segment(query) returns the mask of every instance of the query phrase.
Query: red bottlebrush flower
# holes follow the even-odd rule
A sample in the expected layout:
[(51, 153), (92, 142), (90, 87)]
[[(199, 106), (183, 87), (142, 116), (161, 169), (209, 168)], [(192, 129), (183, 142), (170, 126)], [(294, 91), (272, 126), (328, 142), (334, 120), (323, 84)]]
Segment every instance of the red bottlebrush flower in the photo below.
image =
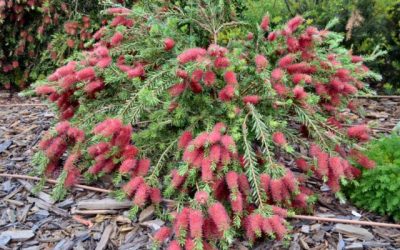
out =
[(97, 62), (96, 66), (100, 68), (104, 68), (108, 67), (111, 63), (112, 62), (112, 58), (110, 57), (106, 57), (104, 58), (103, 58)]
[(175, 169), (171, 171), (172, 176), (171, 185), (175, 188), (179, 188), (184, 182), (186, 180), (186, 176), (183, 176), (179, 175), (178, 171)]
[(164, 49), (165, 51), (169, 51), (174, 48), (175, 45), (175, 41), (171, 38), (166, 38), (164, 41)]
[(212, 145), (210, 149), (209, 158), (211, 162), (215, 163), (219, 162), (221, 154), (221, 146), (216, 144), (214, 145)]
[(284, 75), (284, 71), (280, 68), (275, 68), (271, 73), (272, 80), (276, 81), (280, 81), (283, 77)]
[(150, 191), (150, 199), (153, 204), (159, 204), (162, 200), (161, 192), (160, 189), (156, 188), (151, 188)]
[(268, 15), (267, 15), (263, 17), (261, 22), (260, 25), (261, 29), (265, 31), (268, 31), (269, 29), (270, 19)]
[(376, 163), (372, 160), (371, 160), (366, 156), (360, 152), (356, 150), (352, 149), (350, 152), (350, 154), (357, 162), (359, 164), (363, 167), (367, 169), (372, 169), (375, 167)]
[(61, 83), (60, 84), (61, 87), (65, 90), (67, 90), (71, 88), (73, 84), (74, 84), (78, 82), (78, 79), (77, 79), (75, 74), (70, 74), (72, 75), (68, 75), (63, 78)]
[(179, 69), (176, 71), (176, 76), (178, 76), (178, 77), (183, 79), (187, 79), (188, 75), (188, 73), (186, 71)]
[(273, 142), (277, 145), (282, 146), (286, 144), (287, 144), (287, 142), (285, 136), (282, 132), (275, 132), (274, 134), (273, 132), (272, 138)]
[(220, 163), (222, 164), (221, 167), (230, 164), (231, 160), (231, 153), (230, 155), (229, 151), (222, 147), (221, 150), (221, 156)]
[(362, 141), (367, 141), (369, 138), (368, 132), (369, 130), (367, 126), (365, 125), (355, 125), (355, 126), (348, 128), (347, 133), (350, 138), (354, 138), (359, 140)]
[(285, 85), (278, 83), (274, 84), (273, 83), (273, 87), (277, 94), (281, 96), (283, 96), (287, 95), (288, 90), (287, 89), (285, 86)]
[(269, 221), (269, 219), (265, 218), (264, 218), (262, 222), (262, 229), (263, 233), (268, 234), (266, 235), (270, 235), (273, 234), (273, 230), (271, 225)]
[(358, 89), (354, 86), (348, 83), (346, 83), (344, 84), (343, 93), (347, 95), (352, 95), (357, 93), (358, 91)]
[(250, 40), (248, 41), (253, 40), (254, 36), (254, 34), (250, 32), (247, 34), (247, 40)]
[(329, 165), (330, 173), (330, 175), (336, 179), (344, 175), (344, 169), (342, 164), (341, 163), (341, 159), (338, 157), (330, 157), (328, 161)]
[(61, 77), (65, 77), (66, 76), (74, 73), (75, 71), (76, 66), (76, 62), (75, 61), (71, 61), (66, 65), (61, 67), (56, 70), (57, 74)]
[(217, 57), (214, 62), (214, 66), (217, 68), (221, 69), (222, 68), (226, 68), (230, 66), (230, 62), (228, 58), (224, 57)]
[(147, 200), (149, 196), (149, 187), (144, 183), (143, 183), (137, 188), (133, 202), (136, 205), (140, 207), (142, 207), (145, 203)]
[(80, 173), (80, 171), (78, 169), (74, 168), (70, 169), (69, 170), (67, 173), (67, 176), (64, 182), (64, 185), (67, 187), (71, 187), (76, 184), (77, 184), (79, 179)]
[(224, 57), (228, 52), (228, 50), (227, 49), (216, 44), (211, 44), (208, 48), (207, 52), (210, 56), (217, 57)]
[(203, 70), (199, 69), (195, 69), (197, 70), (194, 70), (192, 74), (191, 79), (193, 82), (197, 82), (201, 81), (203, 77), (203, 72), (204, 74)]
[(207, 52), (205, 49), (201, 48), (190, 48), (181, 53), (177, 58), (180, 64), (185, 64), (191, 61), (194, 61), (200, 57), (203, 57)]
[(115, 32), (113, 36), (111, 38), (110, 42), (111, 46), (113, 46), (114, 47), (119, 45), (123, 39), (123, 34), (119, 32)]
[(230, 196), (230, 201), (232, 209), (233, 212), (237, 213), (241, 213), (243, 210), (243, 197), (241, 193), (239, 192), (238, 192), (233, 195), (236, 197)]
[(185, 231), (188, 229), (189, 225), (189, 217), (190, 209), (186, 207), (184, 207), (181, 212), (176, 215), (174, 222), (174, 232), (177, 237), (178, 237), (181, 235), (181, 231)]
[(308, 206), (308, 201), (307, 203), (308, 197), (307, 195), (303, 193), (299, 193), (294, 199), (292, 204), (293, 204), (294, 207), (301, 208), (307, 208)]
[(293, 55), (289, 54), (279, 59), (278, 63), (279, 67), (284, 68), (288, 67), (291, 63), (292, 65), (293, 59), (294, 61)]
[(79, 129), (74, 127), (70, 127), (67, 132), (68, 137), (71, 139), (75, 140), (75, 142), (83, 142), (85, 138), (85, 135), (83, 131)]
[(148, 159), (142, 159), (140, 160), (139, 161), (137, 167), (135, 170), (135, 174), (138, 176), (145, 176), (149, 170), (150, 166), (150, 160)]
[(97, 92), (101, 90), (105, 87), (104, 82), (100, 80), (96, 80), (87, 84), (84, 88), (85, 92), (90, 96)]
[(221, 140), (221, 133), (218, 131), (213, 131), (208, 134), (207, 143), (209, 145), (213, 145), (219, 141)]
[(286, 170), (286, 174), (284, 175), (282, 179), (286, 189), (289, 191), (293, 193), (298, 189), (297, 185), (296, 178), (293, 173), (289, 170)]
[(178, 147), (179, 149), (183, 149), (187, 147), (190, 142), (192, 141), (193, 137), (191, 132), (189, 131), (184, 131), (178, 141)]
[(185, 242), (185, 250), (195, 250), (196, 248), (196, 246), (194, 240), (190, 238), (187, 238)]
[(184, 83), (178, 83), (172, 86), (168, 89), (169, 94), (173, 97), (181, 95), (185, 90), (186, 88), (186, 84)]
[(61, 78), (57, 71), (55, 72), (49, 76), (47, 78), (48, 82), (49, 80), (50, 82), (59, 80)]
[(304, 19), (300, 16), (295, 16), (295, 17), (289, 20), (287, 24), (287, 28), (292, 32), (294, 32), (304, 21)]
[(306, 172), (311, 169), (310, 168), (310, 167), (305, 159), (301, 158), (297, 159), (295, 161), (297, 167), (301, 170), (305, 172)]
[(109, 137), (112, 135), (116, 132), (120, 130), (122, 126), (122, 122), (118, 119), (108, 119), (98, 124), (93, 130), (94, 133), (97, 134), (101, 135), (105, 137)]
[(138, 154), (139, 150), (133, 145), (127, 145), (125, 146), (124, 146), (122, 154), (122, 158), (126, 159), (133, 158)]
[(229, 171), (226, 175), (226, 181), (228, 188), (232, 191), (237, 190), (238, 188), (238, 175), (237, 173), (233, 171)]
[(323, 152), (318, 152), (316, 156), (318, 165), (318, 167), (316, 170), (317, 173), (319, 177), (327, 176), (329, 171), (328, 164), (328, 160), (329, 156), (327, 153)]
[(47, 164), (45, 172), (46, 177), (47, 176), (51, 176), (54, 172), (55, 170), (58, 166), (57, 161), (51, 161)]
[(344, 83), (339, 80), (339, 79), (334, 78), (332, 79), (331, 79), (329, 83), (331, 84), (329, 84), (335, 91), (339, 92), (343, 90), (344, 88)]
[(144, 181), (142, 177), (134, 177), (122, 188), (125, 193), (129, 196), (133, 196), (132, 195), (137, 189), (140, 185), (144, 183)]
[(202, 205), (205, 205), (207, 203), (209, 196), (210, 195), (206, 192), (204, 191), (197, 191), (195, 194), (195, 198), (196, 202), (197, 202)]
[(201, 150), (200, 151), (198, 154), (196, 158), (191, 164), (194, 168), (200, 168), (202, 165), (204, 157), (204, 152), (205, 151)]
[(204, 82), (206, 86), (212, 86), (214, 84), (216, 77), (214, 72), (210, 71), (206, 71), (204, 75)]
[(230, 227), (230, 220), (229, 216), (226, 211), (224, 207), (221, 203), (217, 202), (218, 203), (215, 203), (208, 208), (208, 212), (210, 216), (214, 222), (217, 227), (219, 231), (224, 231), (229, 229)]
[(49, 94), (56, 93), (56, 89), (54, 87), (46, 85), (42, 85), (44, 86), (37, 86), (35, 90), (37, 95), (45, 95)]
[(183, 155), (182, 159), (186, 162), (191, 164), (192, 163), (196, 160), (197, 156), (201, 153), (201, 149), (193, 149), (191, 145), (191, 143), (185, 150), (183, 154)]
[(273, 213), (283, 218), (287, 217), (287, 210), (277, 206), (272, 206), (272, 209)]
[(160, 245), (169, 237), (171, 233), (171, 229), (169, 227), (163, 226), (155, 233), (153, 238), (156, 243), (156, 244)]
[(289, 65), (286, 67), (287, 71), (291, 74), (298, 73), (312, 74), (315, 73), (316, 69), (315, 67), (305, 62), (299, 62), (301, 63), (297, 63)]
[(251, 104), (255, 105), (258, 104), (261, 99), (260, 96), (256, 95), (250, 95), (248, 96), (244, 96), (242, 99), (242, 101), (246, 104)]
[(63, 111), (61, 115), (60, 116), (60, 120), (68, 120), (74, 116), (74, 107), (71, 106), (69, 107)]
[(74, 153), (70, 155), (69, 155), (65, 162), (63, 169), (67, 171), (69, 171), (75, 169), (74, 163), (77, 161), (80, 156), (80, 152), (76, 152), (78, 153)]
[(281, 221), (282, 220), (280, 216), (274, 215), (269, 220), (269, 222), (272, 227), (272, 228), (276, 235), (278, 240), (279, 240), (283, 239), (286, 233), (286, 229), (283, 225)]
[(44, 137), (39, 143), (38, 148), (39, 146), (39, 149), (43, 150), (43, 151), (47, 149), (52, 143), (53, 139), (52, 138), (48, 139), (44, 139)]
[(235, 93), (235, 89), (234, 86), (230, 85), (228, 85), (224, 87), (218, 94), (220, 100), (226, 102), (226, 101), (230, 101), (233, 97)]
[(306, 98), (307, 97), (307, 93), (305, 92), (303, 87), (299, 86), (296, 86), (293, 90), (294, 97), (298, 100), (302, 100)]
[(288, 50), (288, 51), (293, 52), (297, 52), (295, 51), (299, 50), (299, 41), (295, 38), (291, 36), (289, 36), (286, 38), (286, 42)]
[(282, 191), (284, 188), (282, 181), (279, 179), (271, 179), (270, 184), (270, 190), (271, 196), (273, 201), (277, 202), (281, 202), (284, 198), (282, 192)]
[(89, 68), (85, 68), (77, 72), (76, 76), (79, 81), (91, 80), (92, 79), (96, 77), (95, 72), (93, 68), (91, 67), (87, 67)]
[(229, 152), (234, 153), (236, 152), (236, 145), (232, 137), (228, 135), (225, 135), (221, 137), (220, 141), (221, 143)]
[(342, 124), (337, 120), (336, 119), (336, 118), (332, 116), (328, 118), (327, 121), (328, 124), (339, 129), (343, 128), (342, 127)]
[(178, 241), (176, 240), (174, 240), (170, 242), (168, 246), (167, 250), (182, 250), (182, 248), (180, 246)]
[(255, 59), (255, 63), (258, 70), (261, 70), (267, 67), (268, 63), (268, 61), (265, 56), (264, 56), (260, 54), (258, 54), (257, 56), (256, 54), (254, 61)]
[(220, 122), (219, 122), (215, 124), (213, 130), (214, 131), (219, 131), (221, 133), (225, 133), (226, 129), (226, 125), (224, 123)]
[(267, 39), (269, 39), (267, 40), (271, 42), (275, 40), (276, 40), (276, 39), (278, 35), (278, 33), (274, 31), (269, 33)]
[(192, 145), (196, 148), (199, 148), (204, 147), (208, 139), (209, 135), (207, 132), (203, 132), (197, 136), (192, 142), (191, 145)]
[(139, 64), (134, 68), (132, 69), (127, 72), (128, 77), (131, 78), (140, 77), (145, 75), (145, 72), (143, 66), (140, 64)]
[(110, 149), (109, 146), (110, 145), (106, 142), (101, 142), (99, 143), (89, 147), (88, 150), (89, 155), (92, 155), (90, 156), (95, 157), (99, 155), (104, 153)]
[(172, 101), (169, 106), (168, 109), (169, 112), (173, 112), (179, 105), (177, 102), (173, 101)]
[(227, 85), (236, 85), (238, 82), (236, 76), (236, 74), (232, 71), (227, 71), (224, 76), (224, 79)]
[(199, 210), (191, 210), (189, 214), (189, 218), (190, 236), (193, 238), (198, 239), (202, 238), (202, 229), (204, 221), (203, 215), (201, 211)]
[(100, 46), (98, 47), (94, 50), (94, 53), (99, 57), (108, 57), (109, 55), (109, 50), (104, 46)]
[(261, 186), (264, 190), (267, 195), (269, 194), (269, 188), (271, 180), (271, 177), (267, 174), (261, 174), (260, 177), (260, 184)]
[(360, 56), (353, 55), (352, 57), (351, 55), (351, 59), (352, 63), (356, 63), (363, 62), (364, 59)]
[(70, 127), (70, 123), (67, 121), (62, 121), (64, 122), (60, 122), (56, 125), (55, 129), (59, 135), (66, 134), (68, 130)]
[(201, 164), (201, 175), (202, 181), (207, 182), (212, 181), (213, 179), (213, 172), (211, 166), (212, 163), (210, 159), (208, 158), (203, 158)]
[(250, 191), (250, 185), (246, 175), (244, 174), (240, 174), (239, 177), (238, 182), (239, 180), (239, 190), (244, 194), (247, 196), (249, 195)]
[(60, 137), (56, 137), (52, 142), (48, 148), (47, 147), (46, 153), (47, 157), (51, 159), (59, 158), (65, 151), (66, 149), (66, 142)]
[(103, 172), (107, 174), (113, 172), (116, 167), (116, 164), (111, 160), (113, 159), (108, 159), (104, 164), (103, 169), (102, 167), (102, 172)]
[(309, 147), (309, 152), (310, 156), (315, 157), (322, 152), (322, 149), (318, 146), (315, 144), (311, 144), (310, 149)]
[(293, 83), (297, 85), (298, 84), (302, 82), (303, 80), (303, 82), (308, 84), (312, 83), (312, 77), (309, 75), (300, 73), (296, 73), (292, 75), (292, 77)]
[(201, 93), (203, 89), (202, 90), (202, 86), (199, 82), (191, 81), (189, 85), (189, 86), (193, 93)]
[(137, 163), (138, 162), (134, 159), (126, 159), (128, 160), (124, 160), (119, 168), (119, 172), (122, 174), (125, 174), (129, 172), (134, 169)]
[(329, 186), (332, 192), (336, 192), (340, 191), (340, 185), (339, 180), (333, 177), (334, 176), (329, 176), (329, 178), (326, 184)]

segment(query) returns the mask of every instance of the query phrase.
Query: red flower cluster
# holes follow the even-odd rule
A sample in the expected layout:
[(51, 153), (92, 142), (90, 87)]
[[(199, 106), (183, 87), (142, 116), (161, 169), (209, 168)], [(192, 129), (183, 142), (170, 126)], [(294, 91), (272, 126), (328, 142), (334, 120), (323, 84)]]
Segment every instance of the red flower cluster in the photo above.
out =
[(145, 73), (145, 71), (143, 65), (140, 63), (136, 63), (133, 67), (125, 64), (125, 58), (122, 56), (118, 59), (117, 64), (118, 67), (121, 71), (125, 72), (130, 79), (137, 77), (144, 77)]
[(164, 41), (164, 49), (165, 51), (169, 51), (174, 48), (175, 45), (175, 41), (171, 38), (166, 38)]
[(361, 141), (365, 141), (369, 140), (369, 130), (367, 126), (365, 125), (355, 125), (355, 126), (348, 128), (347, 133), (350, 138), (352, 138), (357, 139)]
[(285, 222), (284, 217), (286, 217), (286, 211), (282, 209), (278, 212), (283, 212), (284, 216), (280, 214), (276, 213), (272, 216), (268, 217), (265, 217), (257, 213), (253, 213), (249, 215), (244, 218), (245, 222), (244, 222), (246, 234), (247, 238), (251, 241), (254, 242), (256, 238), (260, 238), (262, 235), (269, 236), (275, 236), (279, 240), (283, 239), (287, 232), (286, 228), (284, 224)]
[[(318, 177), (328, 177), (327, 185), (335, 192), (340, 191), (340, 179), (345, 177), (349, 179), (354, 179), (360, 175), (360, 170), (350, 164), (347, 160), (340, 157), (333, 156), (329, 156), (328, 153), (324, 152), (316, 145), (312, 145), (310, 148), (310, 155), (317, 160), (317, 167), (311, 167), (311, 170), (315, 172)], [(307, 168), (301, 160), (297, 160), (297, 166), (300, 168)]]
[(232, 162), (232, 161), (237, 159), (237, 151), (235, 142), (230, 136), (225, 134), (226, 126), (221, 123), (215, 125), (213, 129), (210, 133), (204, 132), (200, 134), (195, 138), (189, 141), (191, 136), (187, 131), (182, 135), (179, 141), (179, 145), (184, 149), (183, 160), (191, 165), (191, 167), (201, 169), (202, 181), (209, 182), (215, 178), (213, 174), (213, 166), (215, 166), (217, 171), (221, 169)]
[(260, 174), (260, 184), (263, 189), (267, 195), (268, 199), (276, 203), (284, 203), (287, 201), (291, 200), (292, 195), (298, 190), (298, 184), (295, 177), (291, 171), (285, 168), (285, 173), (282, 177), (278, 178), (271, 178), (271, 176), (267, 174)]
[[(57, 124), (55, 128), (56, 132), (56, 135), (52, 137), (45, 137), (39, 144), (39, 148), (44, 151), (49, 160), (49, 162), (46, 168), (45, 172), (47, 176), (51, 176), (53, 174), (57, 167), (62, 155), (66, 152), (68, 146), (72, 146), (78, 143), (82, 143), (85, 139), (85, 135), (83, 131), (71, 126), (68, 121), (64, 121)], [(64, 169), (67, 173), (67, 178), (65, 181), (65, 186), (71, 186), (75, 184), (81, 172), (73, 165), (78, 159), (81, 153), (77, 152), (69, 156), (64, 165)]]

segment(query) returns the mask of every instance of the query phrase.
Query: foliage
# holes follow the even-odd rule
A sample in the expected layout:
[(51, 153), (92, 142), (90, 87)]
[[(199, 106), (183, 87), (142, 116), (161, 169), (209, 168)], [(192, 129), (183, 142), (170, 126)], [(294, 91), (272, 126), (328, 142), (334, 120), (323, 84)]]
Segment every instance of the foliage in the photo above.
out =
[(400, 221), (400, 213), (399, 209), (400, 203), (400, 198), (398, 194), (400, 193), (400, 153), (398, 149), (400, 146), (400, 136), (392, 134), (393, 135), (374, 140), (369, 143), (365, 154), (367, 155), (376, 162), (376, 168), (370, 171), (364, 171), (359, 179), (351, 183), (351, 187), (349, 190), (349, 195), (351, 199), (356, 205), (371, 211), (392, 216), (395, 220)]
[(269, 1), (247, 0), (243, 17), (250, 22), (262, 16), (261, 10), (269, 11), (278, 21), (289, 16), (302, 15), (306, 18), (308, 23), (314, 24), (318, 27), (323, 27), (335, 17), (339, 20), (331, 29), (337, 32), (346, 33), (346, 38), (342, 44), (346, 47), (352, 49), (355, 54), (372, 54), (378, 45), (381, 50), (387, 51), (386, 55), (367, 63), (367, 66), (376, 71), (382, 72), (383, 80), (378, 83), (373, 82), (381, 90), (389, 94), (398, 93), (400, 78), (399, 71), (399, 20), (400, 2), (397, 0), (361, 0), (353, 1), (343, 0), (333, 1), (325, 0), (321, 1), (307, 0), (294, 1), (290, 0)]
[[(40, 150), (35, 157), (39, 175), (59, 176), (59, 186), (70, 186), (84, 178), (89, 182), (100, 179), (105, 175), (112, 175), (116, 190), (115, 195), (121, 199), (125, 197), (133, 200), (132, 217), (149, 203), (153, 203), (165, 218), (170, 212), (162, 204), (171, 198), (177, 209), (169, 216), (174, 226), (158, 231), (154, 238), (156, 247), (160, 247), (173, 231), (176, 238), (170, 240), (168, 249), (178, 249), (184, 245), (189, 249), (227, 249), (234, 239), (244, 235), (252, 242), (264, 235), (276, 239), (285, 239), (287, 230), (285, 217), (296, 211), (309, 209), (314, 196), (304, 183), (309, 176), (315, 176), (326, 182), (334, 192), (340, 192), (340, 182), (357, 177), (360, 171), (351, 165), (346, 152), (359, 142), (368, 140), (368, 126), (356, 125), (346, 129), (341, 125), (348, 122), (341, 114), (341, 109), (354, 107), (350, 97), (366, 88), (361, 80), (377, 76), (363, 65), (363, 61), (375, 60), (375, 57), (358, 57), (338, 45), (343, 37), (334, 32), (305, 25), (303, 17), (297, 16), (286, 23), (271, 27), (269, 16), (264, 16), (259, 24), (246, 24), (227, 15), (233, 8), (225, 1), (205, 1), (195, 0), (181, 6), (159, 1), (139, 1), (132, 9), (112, 8), (105, 12), (114, 18), (96, 33), (93, 48), (72, 56), (66, 64), (35, 85), (38, 94), (47, 96), (59, 113), (59, 122), (40, 143)], [(369, 169), (374, 163), (353, 148), (352, 157)], [(244, 29), (244, 35), (221, 39), (231, 27)], [(64, 189), (54, 189), (55, 197), (63, 196)], [(290, 169), (287, 162), (296, 160), (297, 169)]]
[(23, 0), (19, 1), (7, 0), (1, 0), (0, 3), (0, 40), (2, 41), (0, 47), (0, 86), (7, 89), (14, 88), (24, 88), (34, 81), (43, 78), (61, 64), (65, 58), (71, 55), (78, 48), (82, 49), (85, 43), (91, 40), (92, 33), (99, 28), (98, 12), (104, 9), (104, 5), (99, 1), (84, 1), (34, 0)]

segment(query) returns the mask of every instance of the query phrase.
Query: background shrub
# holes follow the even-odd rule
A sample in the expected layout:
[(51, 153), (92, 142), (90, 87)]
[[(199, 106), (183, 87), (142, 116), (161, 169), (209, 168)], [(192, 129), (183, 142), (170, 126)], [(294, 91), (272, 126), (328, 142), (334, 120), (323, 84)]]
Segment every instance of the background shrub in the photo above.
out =
[(400, 136), (396, 135), (393, 135), (381, 138), (370, 142), (365, 153), (367, 155), (376, 162), (376, 168), (370, 171), (363, 171), (362, 176), (357, 180), (352, 183), (352, 187), (349, 191), (349, 195), (352, 201), (358, 206), (370, 211), (376, 212), (383, 215), (389, 215), (399, 222), (400, 218), (400, 153), (399, 149), (400, 145)]

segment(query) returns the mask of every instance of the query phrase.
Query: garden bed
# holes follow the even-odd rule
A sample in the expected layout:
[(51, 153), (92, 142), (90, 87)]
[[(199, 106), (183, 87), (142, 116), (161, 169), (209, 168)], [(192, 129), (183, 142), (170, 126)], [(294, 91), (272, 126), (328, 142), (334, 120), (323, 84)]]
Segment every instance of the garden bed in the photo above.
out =
[[(0, 178), (0, 213), (0, 248), (5, 249), (129, 249), (150, 249), (152, 233), (161, 226), (164, 222), (154, 217), (151, 207), (146, 208), (135, 220), (130, 220), (127, 215), (131, 202), (118, 203), (109, 199), (107, 194), (75, 188), (64, 201), (55, 203), (50, 197), (52, 186), (46, 183), (43, 190), (36, 196), (31, 192), (35, 182), (23, 180)], [(30, 162), (32, 155), (36, 150), (38, 141), (53, 122), (54, 114), (36, 99), (7, 98), (8, 93), (0, 93), (0, 174), (29, 174), (32, 169)], [(287, 247), (280, 242), (269, 241), (256, 244), (253, 249), (345, 249), (398, 249), (400, 245), (400, 230), (388, 228), (342, 225), (334, 223), (320, 223), (312, 221), (293, 220), (292, 240)], [(349, 204), (340, 204), (331, 192), (323, 192), (328, 189), (317, 180), (310, 179), (306, 186), (320, 193), (313, 215), (326, 217), (383, 222), (391, 222), (386, 218), (362, 211)], [(396, 98), (362, 99), (358, 100), (365, 109), (364, 113), (369, 122), (377, 125), (374, 134), (388, 132), (400, 119), (400, 99)], [(251, 249), (245, 241), (238, 241), (232, 249)], [(107, 189), (111, 184), (111, 180), (107, 180), (98, 187)], [(359, 116), (353, 115), (351, 119), (358, 120)]]

